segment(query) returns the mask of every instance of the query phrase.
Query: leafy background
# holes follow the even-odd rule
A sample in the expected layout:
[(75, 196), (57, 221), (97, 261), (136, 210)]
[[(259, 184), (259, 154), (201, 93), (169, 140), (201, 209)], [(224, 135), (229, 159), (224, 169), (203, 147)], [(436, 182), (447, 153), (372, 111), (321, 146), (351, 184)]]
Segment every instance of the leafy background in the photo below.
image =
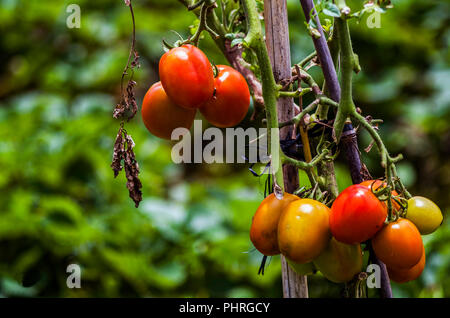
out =
[[(0, 69), (0, 296), (115, 297), (119, 296), (200, 297), (281, 297), (280, 257), (272, 258), (264, 276), (257, 275), (261, 255), (253, 249), (248, 234), (252, 215), (263, 196), (264, 182), (250, 175), (247, 165), (175, 165), (170, 161), (171, 144), (157, 139), (147, 132), (138, 116), (125, 126), (136, 142), (136, 154), (140, 164), (144, 200), (137, 210), (128, 196), (123, 173), (115, 180), (110, 165), (113, 142), (119, 124), (110, 116), (119, 96), (119, 80), (128, 55), (131, 27), (129, 10), (121, 0), (74, 1), (0, 0)], [(399, 172), (412, 193), (429, 197), (440, 205), (445, 215), (445, 223), (436, 233), (424, 237), (427, 253), (427, 267), (419, 280), (401, 285), (393, 284), (394, 296), (399, 297), (450, 297), (450, 228), (447, 216), (449, 210), (450, 161), (449, 49), (449, 3), (435, 0), (393, 0), (395, 8), (381, 16), (381, 28), (368, 28), (364, 20), (359, 24), (351, 23), (355, 51), (359, 54), (362, 70), (354, 79), (356, 103), (364, 112), (385, 120), (381, 132), (392, 153), (402, 152), (407, 159), (399, 165)], [(135, 0), (138, 50), (141, 56), (141, 67), (136, 74), (138, 103), (151, 84), (157, 81), (157, 64), (162, 52), (161, 39), (176, 40), (173, 29), (187, 37), (195, 18), (176, 0)], [(288, 0), (292, 60), (298, 61), (313, 50), (298, 0)], [(318, 275), (309, 279), (310, 296), (315, 297), (339, 297), (342, 286), (331, 283)], [(82, 289), (66, 288), (66, 266), (73, 262), (82, 267)], [(72, 2), (81, 6), (81, 29), (66, 28), (67, 7)], [(215, 63), (225, 63), (224, 58), (206, 35), (200, 46)], [(375, 150), (363, 157), (373, 175), (381, 177), (377, 154)], [(339, 188), (345, 188), (351, 182), (344, 163), (337, 163)], [(364, 133), (360, 139), (361, 147), (367, 146), (370, 141)], [(349, 4), (359, 6), (361, 2), (353, 0)]]

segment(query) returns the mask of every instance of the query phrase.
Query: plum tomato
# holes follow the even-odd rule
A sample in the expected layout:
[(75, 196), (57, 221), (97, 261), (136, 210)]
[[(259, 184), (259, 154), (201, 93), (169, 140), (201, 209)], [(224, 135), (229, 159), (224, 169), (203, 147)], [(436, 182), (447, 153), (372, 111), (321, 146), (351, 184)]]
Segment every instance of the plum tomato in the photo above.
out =
[(420, 260), (417, 264), (412, 267), (408, 269), (394, 269), (387, 267), (388, 274), (390, 279), (395, 282), (400, 283), (405, 283), (416, 279), (420, 276), (424, 269), (426, 261), (425, 249), (423, 248), (422, 256), (421, 256)]
[(329, 280), (336, 283), (341, 283), (350, 281), (354, 276), (361, 272), (363, 262), (363, 258), (360, 244), (353, 244), (353, 245), (342, 243), (333, 238), (329, 242), (328, 246), (325, 249), (313, 262), (317, 269)]
[(406, 218), (413, 222), (416, 226), (421, 234), (424, 235), (429, 234), (433, 232), (442, 224), (443, 218), (442, 212), (436, 204), (430, 200), (424, 197), (419, 196), (415, 196), (408, 200), (408, 206), (406, 214)]
[(214, 82), (215, 84), (215, 91), (214, 96), (201, 106), (200, 111), (208, 122), (220, 128), (231, 127), (235, 126), (243, 120), (248, 111), (250, 103), (250, 92), (246, 81), (240, 73), (231, 67), (224, 65), (218, 65), (217, 67), (219, 72)]
[(278, 225), (278, 244), (281, 253), (294, 262), (299, 264), (303, 264), (313, 261), (325, 249), (331, 237), (329, 226), (329, 218), (330, 210), (327, 206), (320, 202), (312, 199), (301, 199), (289, 203), (284, 209), (280, 217)]
[(180, 127), (190, 129), (195, 118), (196, 110), (194, 109), (186, 109), (178, 106), (167, 96), (160, 82), (153, 84), (144, 96), (141, 112), (143, 121), (147, 129), (154, 135), (160, 138), (171, 140), (171, 135), (173, 130)]
[(253, 217), (250, 232), (250, 239), (257, 250), (265, 255), (270, 256), (279, 254), (277, 231), (279, 218), (285, 206), (286, 206), (291, 202), (299, 199), (299, 197), (285, 192), (282, 199), (279, 199), (272, 193), (263, 200), (256, 211)]
[(381, 202), (372, 192), (369, 188), (359, 185), (353, 185), (348, 187), (343, 191), (339, 195), (335, 200), (331, 208), (330, 221), (330, 228), (333, 235), (338, 241), (349, 244), (355, 244), (363, 242), (373, 237), (382, 227), (387, 215), (387, 210), (386, 205)]
[(400, 217), (399, 219), (384, 226), (372, 239), (372, 247), (375, 253), (375, 255), (391, 269), (407, 269), (412, 267), (418, 263), (422, 255), (423, 249), (423, 244), (421, 236), (415, 225), (410, 221)]
[(188, 109), (198, 108), (213, 96), (214, 88), (214, 75), (212, 67), (206, 55), (199, 49), (192, 45), (189, 44), (171, 49), (162, 56), (159, 62), (159, 74), (162, 85), (168, 96), (178, 105)]

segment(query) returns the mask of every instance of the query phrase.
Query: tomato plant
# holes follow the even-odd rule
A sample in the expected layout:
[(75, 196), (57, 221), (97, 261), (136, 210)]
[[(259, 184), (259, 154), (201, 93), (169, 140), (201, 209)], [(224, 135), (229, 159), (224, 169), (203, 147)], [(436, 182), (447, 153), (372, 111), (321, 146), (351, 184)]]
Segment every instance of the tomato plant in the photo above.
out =
[(247, 113), (250, 105), (250, 92), (246, 81), (242, 75), (237, 71), (230, 67), (225, 65), (218, 65), (217, 67), (219, 72), (214, 82), (215, 91), (213, 96), (199, 109), (207, 121), (216, 126), (222, 128), (235, 126), (241, 122)]
[(178, 105), (189, 109), (198, 108), (213, 96), (214, 88), (214, 76), (213, 69), (206, 55), (198, 48), (190, 44), (187, 44), (182, 46), (171, 49), (162, 56), (159, 63), (159, 74), (161, 82), (168, 96)]
[(183, 108), (174, 103), (166, 94), (163, 87), (159, 81), (151, 86), (144, 97), (142, 105), (141, 113), (143, 121), (147, 129), (155, 136), (165, 139), (171, 139), (171, 135), (174, 129), (181, 127), (189, 129), (192, 125), (196, 113), (196, 109), (189, 109)]
[[(351, 12), (345, 1), (326, 1), (317, 3), (317, 11), (334, 18), (323, 28), (318, 15), (310, 16), (315, 4), (310, 0), (300, 0), (316, 50), (294, 65), (290, 65), (290, 58), (286, 10), (275, 11), (282, 2), (264, 8), (266, 32), (261, 29), (261, 6), (265, 3), (252, 0), (221, 1), (220, 18), (217, 14), (215, 1), (201, 1), (193, 3), (183, 2), (199, 19), (189, 39), (176, 41), (173, 46), (163, 43), (170, 50), (162, 56), (159, 66), (161, 82), (168, 97), (174, 104), (187, 109), (199, 109), (207, 121), (219, 127), (230, 127), (239, 124), (248, 111), (251, 91), (255, 107), (250, 120), (254, 128), (267, 127), (263, 137), (267, 138), (267, 163), (266, 189), (279, 194), (288, 191), (298, 196), (285, 193), (280, 201), (273, 193), (262, 201), (252, 220), (250, 239), (255, 247), (266, 256), (282, 253), (298, 274), (309, 274), (317, 266), (330, 281), (343, 282), (358, 278), (361, 287), (361, 275), (355, 276), (362, 268), (361, 243), (372, 244), (370, 262), (381, 260), (393, 271), (410, 269), (418, 264), (423, 248), (419, 230), (405, 217), (406, 201), (412, 197), (397, 174), (396, 163), (403, 159), (403, 155), (392, 156), (378, 132), (380, 122), (354, 104), (352, 92), (352, 76), (361, 70), (357, 56), (353, 50), (348, 21), (363, 14), (370, 9), (388, 9), (388, 1), (368, 2), (361, 11)], [(361, 159), (357, 141), (358, 130), (354, 126), (367, 131), (373, 142), (366, 150), (370, 151), (373, 143), (379, 152), (379, 162), (384, 171), (383, 179), (363, 181), (371, 175)], [(204, 30), (209, 33), (232, 67), (218, 65), (216, 79), (207, 57), (196, 47)], [(406, 217), (417, 223), (422, 232), (432, 232), (442, 220), (433, 207), (432, 218), (424, 219), (429, 210), (423, 209), (411, 198)], [(354, 184), (339, 194), (333, 162), (341, 150), (345, 154)], [(326, 82), (326, 90), (322, 91), (309, 69), (320, 66)], [(303, 170), (309, 181), (308, 186), (301, 186), (304, 181), (299, 179), (298, 169)], [(383, 291), (389, 294), (390, 287), (384, 281)], [(331, 43), (335, 49), (333, 56), (328, 48)], [(178, 115), (169, 115), (176, 121)], [(267, 258), (263, 256), (262, 267)], [(382, 275), (387, 275), (384, 266)], [(274, 19), (273, 14), (281, 16)], [(303, 105), (304, 100), (311, 103)]]
[(312, 199), (301, 199), (290, 203), (285, 208), (279, 219), (278, 230), (278, 242), (281, 253), (291, 260), (296, 263), (302, 264), (310, 262), (318, 256), (326, 246), (331, 236), (329, 228), (329, 216), (330, 210), (327, 206), (320, 202)]
[(423, 245), (421, 236), (415, 225), (410, 221), (400, 217), (399, 219), (384, 226), (372, 240), (372, 247), (377, 257), (387, 265), (385, 266), (395, 269), (406, 269), (410, 268), (418, 263), (423, 253)]
[(263, 254), (269, 256), (279, 254), (277, 230), (280, 216), (286, 206), (291, 202), (300, 199), (296, 196), (288, 193), (284, 193), (283, 198), (279, 199), (272, 193), (263, 200), (259, 206), (253, 217), (250, 232), (250, 238), (255, 248)]
[(330, 228), (333, 235), (338, 241), (349, 244), (354, 244), (363, 242), (373, 237), (382, 226), (387, 216), (387, 211), (386, 206), (379, 201), (377, 197), (373, 194), (371, 190), (364, 186), (358, 185), (352, 185), (344, 190), (336, 199), (331, 207), (330, 222)]
[(406, 218), (413, 222), (416, 226), (422, 235), (429, 234), (433, 232), (442, 224), (443, 220), (443, 216), (441, 211), (435, 203), (428, 199), (424, 197), (418, 196), (414, 196), (408, 200), (408, 207), (406, 215)]

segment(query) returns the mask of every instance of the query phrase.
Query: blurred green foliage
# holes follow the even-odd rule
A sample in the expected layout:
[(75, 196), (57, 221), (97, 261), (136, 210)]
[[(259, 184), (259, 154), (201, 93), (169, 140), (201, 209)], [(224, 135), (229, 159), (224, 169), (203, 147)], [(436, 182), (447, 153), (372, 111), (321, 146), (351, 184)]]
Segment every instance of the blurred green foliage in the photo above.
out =
[[(120, 77), (126, 62), (130, 42), (131, 24), (129, 9), (119, 0), (75, 1), (81, 6), (81, 29), (66, 28), (67, 6), (74, 1), (0, 0), (0, 69), (0, 296), (113, 297), (117, 296), (264, 297), (281, 296), (280, 257), (272, 258), (264, 276), (257, 275), (261, 255), (253, 249), (248, 234), (252, 215), (263, 196), (264, 180), (253, 177), (244, 165), (173, 165), (170, 155), (171, 144), (157, 139), (147, 132), (138, 116), (125, 126), (137, 144), (135, 150), (140, 166), (144, 200), (137, 210), (129, 198), (123, 173), (115, 180), (110, 165), (113, 143), (119, 124), (112, 117), (112, 110), (118, 100)], [(354, 47), (359, 56), (363, 72), (354, 77), (356, 104), (366, 113), (385, 120), (380, 131), (392, 153), (402, 152), (406, 158), (399, 166), (399, 172), (412, 193), (429, 197), (447, 214), (450, 207), (450, 128), (449, 86), (450, 78), (448, 43), (450, 39), (448, 2), (424, 0), (394, 1), (395, 8), (381, 16), (381, 28), (369, 29), (363, 19), (360, 24), (351, 23)], [(141, 68), (136, 72), (137, 92), (140, 101), (148, 87), (157, 80), (157, 62), (162, 53), (161, 39), (177, 40), (174, 30), (186, 37), (195, 19), (178, 1), (134, 0), (138, 50), (141, 56)], [(427, 267), (419, 280), (403, 285), (392, 284), (396, 297), (450, 297), (450, 225), (446, 214), (443, 226), (434, 234), (424, 237), (427, 253)], [(313, 50), (298, 1), (288, 0), (292, 61), (298, 61)], [(331, 283), (317, 275), (309, 279), (310, 295), (314, 297), (339, 297), (342, 286)], [(82, 289), (66, 288), (66, 266), (73, 262), (82, 267)], [(200, 45), (215, 63), (225, 63), (224, 57), (206, 34)], [(375, 177), (383, 175), (375, 149), (362, 157)], [(343, 161), (336, 165), (340, 190), (351, 183)], [(371, 143), (366, 134), (361, 134), (361, 148)], [(320, 70), (315, 70), (314, 74), (320, 81)], [(360, 1), (348, 1), (352, 5), (360, 5)]]

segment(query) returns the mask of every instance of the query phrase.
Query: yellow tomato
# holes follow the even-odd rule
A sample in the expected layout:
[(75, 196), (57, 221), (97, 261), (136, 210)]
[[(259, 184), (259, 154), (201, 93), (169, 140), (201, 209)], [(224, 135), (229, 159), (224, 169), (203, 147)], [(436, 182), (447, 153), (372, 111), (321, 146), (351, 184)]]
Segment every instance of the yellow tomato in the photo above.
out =
[(441, 225), (443, 220), (443, 216), (440, 209), (435, 203), (428, 199), (424, 197), (419, 196), (415, 196), (408, 200), (408, 207), (406, 215), (406, 218), (413, 222), (416, 226), (422, 235), (429, 234), (433, 232)]
[(326, 247), (331, 236), (329, 225), (329, 219), (330, 209), (325, 205), (318, 201), (310, 199), (301, 199), (292, 202), (287, 205), (280, 217), (278, 225), (278, 242), (281, 253), (291, 260), (297, 263), (302, 264), (310, 262), (318, 256)]

